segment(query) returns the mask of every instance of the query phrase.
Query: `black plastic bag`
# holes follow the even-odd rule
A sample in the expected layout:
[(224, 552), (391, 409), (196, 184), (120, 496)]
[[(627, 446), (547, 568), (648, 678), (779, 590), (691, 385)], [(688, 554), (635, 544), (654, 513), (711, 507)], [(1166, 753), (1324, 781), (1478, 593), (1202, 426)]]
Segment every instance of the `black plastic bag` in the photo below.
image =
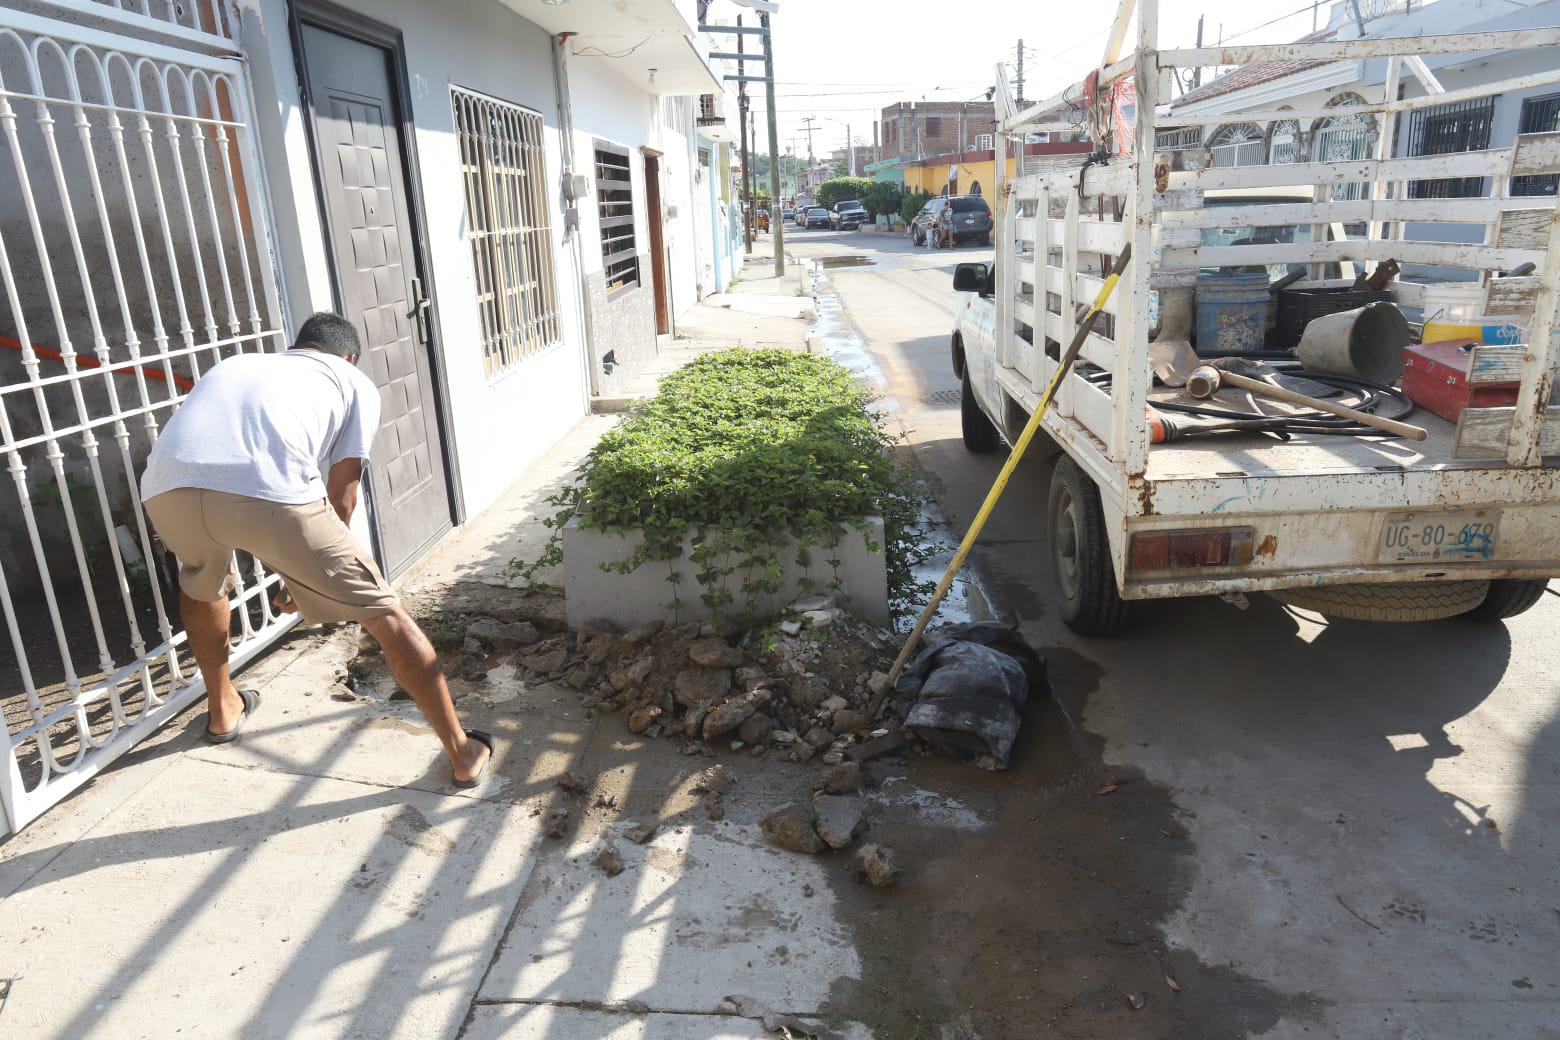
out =
[(927, 742), (990, 769), (1005, 769), (1021, 720), (1019, 710), (1031, 694), (1050, 694), (1044, 658), (1015, 627), (991, 621), (944, 626), (906, 669), (895, 685), (895, 704), (905, 719), (906, 726)]

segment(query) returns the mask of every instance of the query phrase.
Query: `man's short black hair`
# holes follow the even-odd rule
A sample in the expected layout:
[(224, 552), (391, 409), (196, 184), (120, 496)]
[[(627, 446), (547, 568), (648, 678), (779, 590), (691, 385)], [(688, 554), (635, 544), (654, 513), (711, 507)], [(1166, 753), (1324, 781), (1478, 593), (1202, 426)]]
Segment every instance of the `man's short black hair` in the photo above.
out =
[(300, 328), (293, 349), (314, 349), (343, 358), (361, 355), (361, 343), (356, 328), (350, 320), (335, 312), (317, 312), (309, 317)]

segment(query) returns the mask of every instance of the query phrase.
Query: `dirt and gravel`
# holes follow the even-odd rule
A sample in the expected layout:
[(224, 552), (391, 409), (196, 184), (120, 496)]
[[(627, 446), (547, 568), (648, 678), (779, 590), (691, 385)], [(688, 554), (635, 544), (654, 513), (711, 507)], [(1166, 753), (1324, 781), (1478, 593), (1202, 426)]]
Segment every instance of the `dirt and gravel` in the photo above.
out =
[[(640, 844), (667, 827), (743, 826), (755, 836), (823, 865), (836, 901), (838, 919), (860, 959), (860, 978), (839, 978), (821, 1017), (827, 1022), (868, 1022), (877, 1036), (1002, 1040), (1041, 1034), (1080, 1038), (1221, 1036), (1260, 1033), (1284, 1016), (1314, 1019), (1320, 1005), (1282, 995), (1223, 966), (1208, 965), (1166, 943), (1165, 930), (1190, 882), (1192, 850), (1168, 790), (1102, 761), (1102, 744), (1075, 724), (1101, 673), (1089, 660), (1064, 651), (1046, 651), (1056, 696), (1031, 701), (1009, 770), (991, 773), (931, 751), (897, 728), (860, 719), (896, 648), (890, 635), (842, 614), (824, 628), (733, 633), (693, 624), (619, 632), (600, 625), (580, 633), (564, 627), (560, 598), (543, 592), (484, 592), (467, 601), (457, 589), (413, 610), (444, 650), (453, 688), (470, 697), (498, 667), (540, 688), (568, 686), (603, 736), (557, 784), (562, 801), (549, 812), (549, 834), (562, 839), (596, 835), (586, 866), (608, 877), (624, 866), (623, 842)], [(344, 680), (359, 670), (382, 682), (382, 665), (370, 651), (352, 663)], [(851, 756), (884, 744), (888, 751), (862, 762)], [(665, 786), (623, 781), (664, 775)], [(810, 886), (778, 897), (810, 898)]]

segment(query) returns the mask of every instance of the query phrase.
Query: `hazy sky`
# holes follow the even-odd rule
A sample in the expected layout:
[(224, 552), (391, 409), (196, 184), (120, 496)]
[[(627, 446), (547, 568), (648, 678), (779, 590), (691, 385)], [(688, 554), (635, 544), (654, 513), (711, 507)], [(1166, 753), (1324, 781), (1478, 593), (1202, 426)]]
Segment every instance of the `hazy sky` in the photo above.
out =
[[(980, 100), (993, 80), (997, 61), (1013, 62), (1020, 37), (1026, 50), (1026, 97), (1040, 100), (1082, 78), (1101, 58), (1117, 0), (958, 0), (952, 4), (916, 0), (780, 0), (780, 12), (773, 17), (781, 153), (795, 140), (797, 153), (806, 155), (805, 116), (814, 115), (813, 149), (820, 157), (845, 143), (847, 121), (857, 142), (872, 143), (872, 123), (884, 106), (901, 100)], [(1312, 30), (1313, 4), (1300, 0), (1164, 0), (1160, 5), (1160, 46), (1193, 46), (1199, 13), (1205, 15), (1205, 45), (1217, 42), (1221, 34), (1242, 43), (1286, 42)], [(767, 151), (762, 92), (754, 95), (759, 151)], [(1326, 24), (1332, 0), (1314, 4), (1317, 24)], [(715, 10), (726, 16), (739, 12), (729, 0), (715, 0)], [(745, 24), (757, 16), (743, 12)]]

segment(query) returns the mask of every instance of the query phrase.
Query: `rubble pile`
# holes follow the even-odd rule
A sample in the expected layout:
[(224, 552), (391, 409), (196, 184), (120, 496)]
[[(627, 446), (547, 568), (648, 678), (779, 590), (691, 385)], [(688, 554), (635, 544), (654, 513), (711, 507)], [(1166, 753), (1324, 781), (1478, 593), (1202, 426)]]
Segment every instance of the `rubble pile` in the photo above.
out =
[[(795, 603), (786, 618), (774, 626), (738, 632), (726, 631), (709, 622), (668, 625), (656, 621), (624, 632), (607, 623), (592, 623), (575, 632), (567, 631), (520, 645), (509, 658), (523, 674), (537, 680), (557, 681), (580, 692), (585, 705), (622, 716), (630, 733), (679, 741), (686, 754), (713, 753), (716, 746), (803, 763), (816, 757), (832, 766), (858, 750), (899, 735), (897, 730), (873, 722), (867, 709), (875, 694), (887, 684), (886, 671), (892, 659), (893, 635), (839, 609), (830, 597), (813, 597)], [(462, 658), (490, 668), (491, 658), (476, 658), (468, 647)], [(899, 750), (907, 742), (901, 737), (880, 746), (883, 751)]]

